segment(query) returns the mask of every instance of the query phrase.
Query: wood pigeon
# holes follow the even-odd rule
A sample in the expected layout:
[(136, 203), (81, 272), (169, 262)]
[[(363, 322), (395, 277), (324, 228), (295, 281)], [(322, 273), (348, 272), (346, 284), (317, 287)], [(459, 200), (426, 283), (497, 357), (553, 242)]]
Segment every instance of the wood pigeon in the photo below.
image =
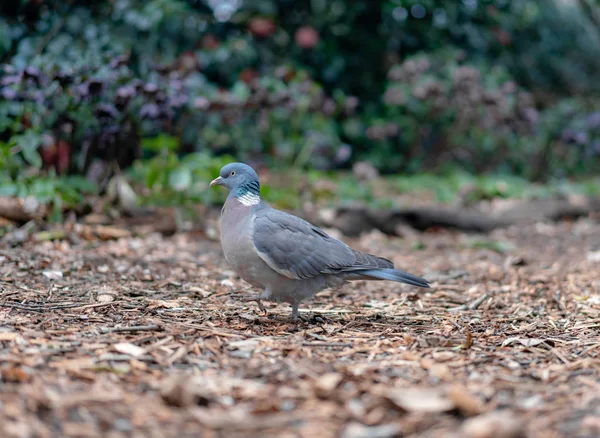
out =
[(425, 288), (430, 287), (429, 282), (423, 278), (395, 269), (392, 262), (386, 259), (354, 250), (341, 241), (330, 236), (321, 229), (298, 217), (272, 208), (261, 199), (258, 175), (251, 167), (243, 163), (230, 163), (222, 168), (219, 176), (211, 182), (210, 186), (220, 185), (229, 188), (229, 193), (221, 213), (221, 242), (225, 257), (235, 272), (253, 286), (262, 289), (262, 293), (247, 298), (247, 301), (257, 301), (260, 309), (266, 311), (261, 300), (291, 303), (293, 320), (298, 318), (298, 308), (301, 301), (311, 297), (326, 288), (339, 286), (350, 280), (389, 280)]

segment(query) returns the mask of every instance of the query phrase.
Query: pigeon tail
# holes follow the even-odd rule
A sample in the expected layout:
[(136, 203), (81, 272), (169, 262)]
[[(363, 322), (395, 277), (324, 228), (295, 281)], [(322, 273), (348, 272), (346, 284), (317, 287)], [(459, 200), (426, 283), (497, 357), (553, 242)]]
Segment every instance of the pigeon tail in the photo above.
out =
[(397, 269), (385, 268), (387, 269), (372, 269), (356, 271), (354, 272), (358, 274), (376, 279), (394, 281), (424, 288), (430, 288), (429, 282), (425, 279)]

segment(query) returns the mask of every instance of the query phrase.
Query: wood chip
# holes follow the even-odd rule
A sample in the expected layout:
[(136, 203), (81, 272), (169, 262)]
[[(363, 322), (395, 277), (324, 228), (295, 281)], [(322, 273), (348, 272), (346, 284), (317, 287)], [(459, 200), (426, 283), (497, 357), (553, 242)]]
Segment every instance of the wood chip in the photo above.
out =
[(454, 409), (455, 405), (452, 400), (445, 395), (442, 391), (431, 388), (403, 388), (389, 390), (386, 394), (387, 398), (396, 406), (408, 412), (438, 413), (448, 411)]
[(145, 349), (130, 343), (119, 343), (114, 345), (114, 350), (118, 352), (136, 357), (136, 358), (142, 356), (146, 353)]
[[(159, 214), (133, 218), (97, 218), (88, 224), (58, 224), (50, 227), (35, 221), (8, 230), (0, 253), (0, 436), (155, 436), (192, 436), (271, 437), (313, 436), (358, 438), (434, 436), (460, 438), (570, 437), (599, 435), (592, 405), (600, 389), (597, 366), (600, 355), (600, 282), (595, 261), (587, 256), (600, 248), (600, 223), (592, 218), (503, 229), (480, 238), (488, 242), (513, 242), (511, 254), (528, 262), (524, 264), (489, 249), (463, 245), (475, 237), (456, 231), (428, 231), (397, 240), (378, 232), (348, 241), (353, 247), (388, 258), (403, 269), (433, 280), (435, 288), (423, 291), (387, 282), (355, 281), (335, 291), (324, 291), (301, 305), (302, 320), (291, 324), (286, 303), (269, 303), (267, 316), (239, 299), (257, 292), (228, 268), (220, 243), (205, 239), (203, 230), (166, 236), (154, 232), (162, 226)], [(101, 239), (94, 232), (97, 223), (130, 230), (138, 220), (148, 225), (149, 234)], [(217, 225), (220, 210), (203, 207), (202, 216)], [(49, 280), (41, 272), (63, 272), (61, 279)]]

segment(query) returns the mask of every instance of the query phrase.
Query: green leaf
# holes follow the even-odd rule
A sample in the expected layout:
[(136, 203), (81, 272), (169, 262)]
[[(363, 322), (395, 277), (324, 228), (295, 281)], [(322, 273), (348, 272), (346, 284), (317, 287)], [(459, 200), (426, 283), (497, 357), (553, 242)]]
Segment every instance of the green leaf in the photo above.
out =
[(7, 184), (0, 185), (0, 196), (16, 196), (18, 191), (18, 188), (16, 184), (10, 183), (5, 183)]
[(180, 166), (175, 169), (169, 174), (169, 185), (173, 190), (177, 191), (181, 191), (188, 190), (192, 183), (192, 175), (191, 171), (188, 167)]
[(155, 163), (150, 163), (147, 170), (145, 177), (145, 183), (148, 188), (154, 188), (161, 176), (161, 172), (158, 166), (152, 165)]
[(44, 179), (38, 179), (34, 180), (28, 189), (29, 194), (37, 199), (41, 202), (50, 202), (54, 198), (57, 191), (56, 188), (56, 180), (46, 178)]
[(61, 180), (61, 185), (65, 186), (82, 193), (86, 193), (93, 194), (97, 193), (98, 189), (97, 185), (88, 179), (84, 177), (80, 176), (69, 176)]
[(40, 168), (42, 165), (42, 161), (40, 156), (38, 152), (38, 149), (42, 142), (41, 136), (38, 134), (28, 129), (23, 135), (17, 136), (13, 139), (22, 152), (23, 156), (28, 163), (36, 168)]
[(508, 241), (480, 240), (476, 239), (468, 242), (466, 245), (467, 248), (478, 249), (487, 249), (503, 254), (510, 252), (514, 249), (514, 244)]
[(240, 102), (246, 102), (250, 96), (251, 92), (248, 86), (243, 82), (239, 81), (234, 84), (231, 90), (231, 94), (234, 98)]
[(171, 151), (177, 151), (179, 144), (179, 139), (176, 137), (164, 134), (162, 134), (155, 137), (147, 138), (142, 139), (142, 148), (154, 152), (159, 152), (164, 150)]
[(53, 199), (53, 201), (51, 213), (50, 218), (50, 222), (55, 223), (62, 221), (63, 215), (63, 201), (59, 194), (56, 194)]

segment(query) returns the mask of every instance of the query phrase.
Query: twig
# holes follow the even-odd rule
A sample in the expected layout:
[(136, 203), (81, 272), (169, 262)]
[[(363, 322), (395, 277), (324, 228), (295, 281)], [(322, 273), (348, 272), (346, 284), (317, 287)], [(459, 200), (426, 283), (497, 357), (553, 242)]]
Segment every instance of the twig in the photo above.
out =
[(39, 294), (43, 294), (45, 292), (41, 291), (35, 290), (25, 286), (17, 284), (17, 283), (11, 281), (1, 280), (0, 279), (0, 283), (14, 287), (23, 291), (28, 292)]
[(311, 313), (330, 314), (337, 314), (352, 313), (350, 310), (346, 309), (326, 309), (316, 308), (313, 308), (309, 309), (300, 309), (299, 312), (301, 313), (305, 313), (309, 314)]
[(302, 344), (303, 346), (314, 347), (350, 347), (354, 345), (350, 343), (338, 342), (303, 342)]
[(550, 351), (563, 363), (568, 365), (570, 362), (561, 354), (555, 349), (557, 348), (551, 348)]
[(196, 339), (194, 339), (190, 344), (181, 346), (178, 350), (169, 357), (168, 357), (164, 363), (165, 366), (170, 366), (177, 361), (178, 361), (184, 357), (191, 349), (193, 345), (196, 341)]
[[(126, 354), (116, 354), (108, 353), (102, 355), (93, 361), (94, 363), (99, 364), (103, 362), (127, 362), (132, 360), (133, 356)], [(141, 356), (135, 357), (136, 360), (150, 362), (154, 361), (154, 358), (148, 355)]]
[(130, 332), (147, 331), (162, 330), (162, 327), (158, 325), (148, 325), (144, 326), (140, 326), (118, 327), (114, 327), (110, 328), (104, 327), (99, 330), (102, 334), (120, 332)]
[(61, 309), (74, 308), (82, 305), (81, 304), (75, 303), (68, 303), (56, 304), (52, 305), (51, 303), (47, 304), (31, 304), (9, 303), (0, 303), (0, 307), (17, 308), (15, 309), (27, 310), (42, 313), (51, 310), (57, 310)]
[(82, 309), (95, 308), (108, 306), (118, 304), (122, 302), (123, 301), (112, 301), (114, 302), (100, 303), (91, 304), (83, 305), (79, 305), (74, 308)]
[(600, 343), (594, 343), (594, 344), (588, 347), (578, 354), (578, 357), (582, 357), (585, 356), (591, 351), (600, 347)]
[(34, 308), (28, 306), (16, 303), (0, 303), (0, 307), (16, 308), (17, 309), (32, 311), (42, 313), (49, 309)]
[(452, 308), (448, 309), (449, 312), (457, 312), (465, 310), (475, 310), (481, 306), (489, 297), (489, 296), (486, 292), (485, 294), (473, 301), (467, 304)]
[(481, 304), (486, 301), (489, 297), (490, 296), (486, 293), (476, 300), (467, 305), (470, 310), (475, 310), (480, 307)]

